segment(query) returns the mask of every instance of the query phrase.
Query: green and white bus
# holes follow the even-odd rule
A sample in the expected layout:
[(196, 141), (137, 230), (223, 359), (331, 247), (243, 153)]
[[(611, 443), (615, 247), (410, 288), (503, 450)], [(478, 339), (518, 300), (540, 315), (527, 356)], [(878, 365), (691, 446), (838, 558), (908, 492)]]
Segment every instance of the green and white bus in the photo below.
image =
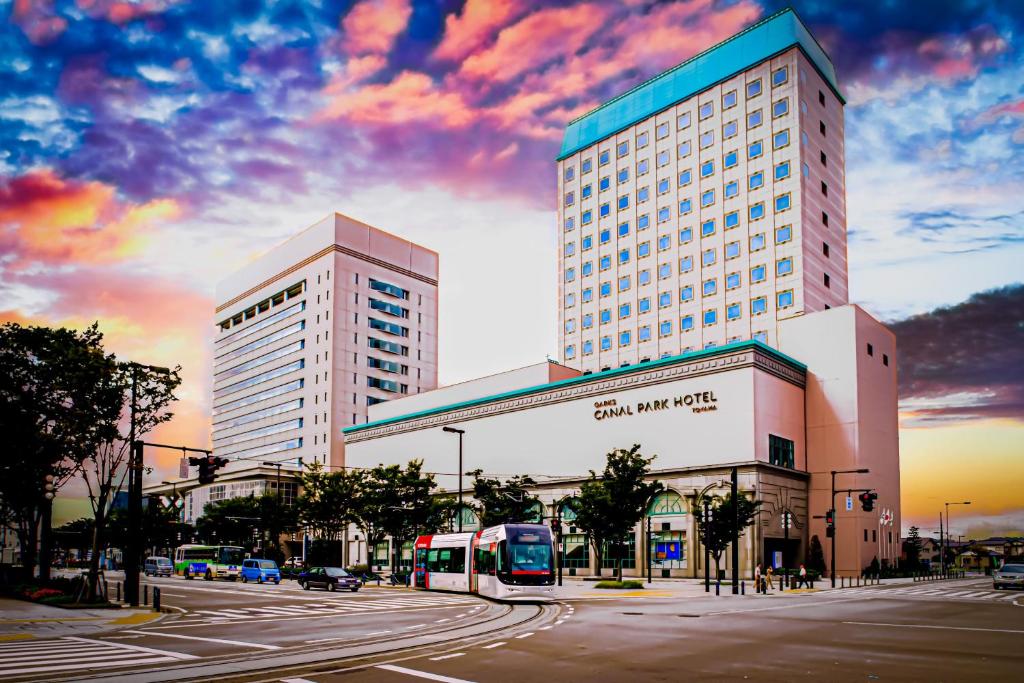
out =
[(245, 552), (242, 547), (232, 546), (217, 546), (195, 545), (188, 544), (178, 547), (175, 552), (174, 561), (175, 573), (188, 579), (198, 576), (210, 581), (216, 578), (225, 578), (233, 581), (238, 579)]

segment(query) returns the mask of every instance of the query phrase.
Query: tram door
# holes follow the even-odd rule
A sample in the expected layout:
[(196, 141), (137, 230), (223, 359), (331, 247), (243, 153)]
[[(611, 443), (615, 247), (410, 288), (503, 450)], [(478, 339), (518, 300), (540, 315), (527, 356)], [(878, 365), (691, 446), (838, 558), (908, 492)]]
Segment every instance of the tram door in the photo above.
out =
[(428, 550), (424, 547), (420, 547), (415, 550), (414, 574), (415, 576), (415, 586), (418, 588), (427, 588), (427, 556)]

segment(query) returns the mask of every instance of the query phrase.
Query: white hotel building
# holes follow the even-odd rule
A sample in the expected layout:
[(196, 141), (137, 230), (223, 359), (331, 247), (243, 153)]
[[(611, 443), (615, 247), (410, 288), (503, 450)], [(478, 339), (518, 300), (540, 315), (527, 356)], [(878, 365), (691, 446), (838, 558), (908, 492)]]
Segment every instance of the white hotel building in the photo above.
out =
[(768, 18), (569, 123), (558, 160), (560, 348), (564, 363), (587, 370), (598, 370), (746, 339), (777, 345), (779, 321), (848, 302), (844, 157), (843, 101), (830, 60), (791, 9)]

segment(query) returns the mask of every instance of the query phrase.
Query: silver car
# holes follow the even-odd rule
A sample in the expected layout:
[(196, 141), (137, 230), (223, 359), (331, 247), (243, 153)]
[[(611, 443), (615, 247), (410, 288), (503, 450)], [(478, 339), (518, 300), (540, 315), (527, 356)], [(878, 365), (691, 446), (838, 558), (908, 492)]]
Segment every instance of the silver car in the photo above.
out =
[(1024, 564), (1007, 564), (1002, 567), (993, 573), (993, 589), (999, 589), (1005, 587), (1013, 587), (1024, 588)]

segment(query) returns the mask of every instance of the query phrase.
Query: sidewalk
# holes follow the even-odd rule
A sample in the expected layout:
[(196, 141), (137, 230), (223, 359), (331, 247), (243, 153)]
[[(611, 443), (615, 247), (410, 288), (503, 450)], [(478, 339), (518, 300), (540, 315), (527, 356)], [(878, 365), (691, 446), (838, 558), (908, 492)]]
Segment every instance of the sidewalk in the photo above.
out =
[(149, 609), (68, 609), (0, 597), (0, 642), (45, 637), (59, 637), (71, 635), (80, 635), (121, 628), (129, 628), (154, 621), (164, 616)]

